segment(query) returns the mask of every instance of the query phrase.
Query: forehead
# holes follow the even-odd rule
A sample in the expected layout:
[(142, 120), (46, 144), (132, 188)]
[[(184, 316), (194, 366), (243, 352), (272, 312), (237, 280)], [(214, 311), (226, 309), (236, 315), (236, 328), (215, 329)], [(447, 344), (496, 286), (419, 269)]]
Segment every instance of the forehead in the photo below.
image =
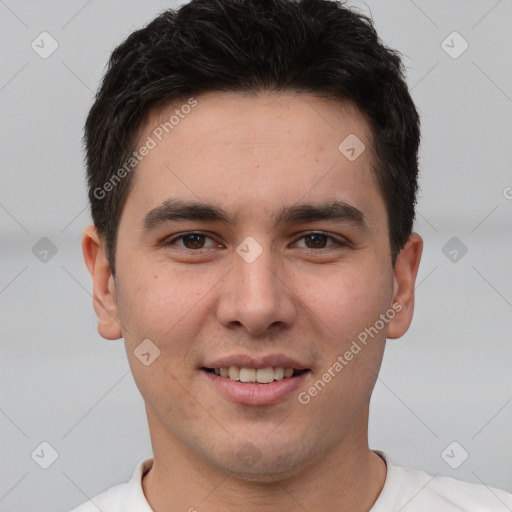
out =
[(362, 114), (350, 104), (305, 94), (287, 93), (245, 94), (224, 92), (199, 95), (192, 100), (186, 98), (153, 112), (142, 126), (136, 148), (150, 141), (153, 147), (139, 163), (134, 176), (130, 194), (147, 209), (155, 207), (169, 196), (220, 204), (238, 218), (257, 211), (272, 214), (278, 205), (290, 205), (305, 199), (312, 202), (326, 199), (343, 200), (366, 212), (369, 221), (380, 218), (385, 211), (373, 171), (372, 132)]
[[(180, 142), (186, 141), (196, 149), (216, 150), (212, 144), (220, 143), (224, 146), (244, 145), (254, 147), (263, 146), (295, 145), (294, 150), (300, 149), (296, 144), (305, 144), (311, 150), (314, 145), (320, 152), (324, 149), (338, 150), (338, 143), (351, 134), (366, 142), (368, 147), (372, 139), (372, 133), (363, 115), (352, 103), (328, 97), (322, 98), (310, 94), (290, 92), (241, 93), (226, 92), (210, 92), (194, 98), (184, 98), (169, 105), (151, 112), (141, 129), (141, 137), (153, 134), (162, 145), (178, 146)], [(190, 107), (191, 102), (196, 106)]]

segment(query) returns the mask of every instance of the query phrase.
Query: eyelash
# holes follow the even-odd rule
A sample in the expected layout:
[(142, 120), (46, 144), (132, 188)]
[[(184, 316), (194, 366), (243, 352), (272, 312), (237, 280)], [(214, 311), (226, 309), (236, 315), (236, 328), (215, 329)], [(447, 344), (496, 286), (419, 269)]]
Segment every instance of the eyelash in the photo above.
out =
[[(347, 246), (349, 244), (339, 240), (332, 236), (322, 232), (316, 231), (313, 231), (305, 233), (301, 237), (297, 239), (300, 240), (308, 236), (315, 235), (320, 235), (325, 237), (335, 242), (331, 246), (323, 247), (317, 249), (313, 248), (305, 248), (305, 249), (313, 251), (327, 250), (335, 248), (336, 246), (341, 247)], [(183, 233), (163, 243), (167, 246), (174, 245), (176, 241), (182, 240), (188, 236), (193, 235), (199, 235), (212, 239), (211, 237), (204, 233), (195, 231)], [(185, 247), (180, 247), (186, 250), (192, 252), (198, 252), (210, 249), (211, 247), (202, 248), (196, 249), (192, 249)]]

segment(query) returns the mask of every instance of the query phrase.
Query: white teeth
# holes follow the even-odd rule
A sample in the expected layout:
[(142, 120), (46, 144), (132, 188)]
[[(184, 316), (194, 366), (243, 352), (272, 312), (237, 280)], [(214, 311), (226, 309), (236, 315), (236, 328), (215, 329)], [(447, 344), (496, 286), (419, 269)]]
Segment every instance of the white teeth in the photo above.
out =
[(228, 377), (232, 380), (238, 381), (239, 380), (239, 368), (234, 366), (230, 366), (228, 370)]
[(246, 383), (255, 383), (267, 384), (274, 381), (292, 377), (294, 370), (293, 368), (275, 367), (276, 368), (270, 367), (257, 369), (253, 368), (231, 366), (229, 367), (215, 368), (214, 370), (215, 374), (229, 379)]
[(239, 377), (241, 382), (255, 382), (256, 380), (256, 370), (253, 368), (240, 368)]
[(260, 383), (269, 383), (273, 381), (274, 379), (274, 370), (271, 366), (267, 368), (259, 369), (256, 372), (256, 381)]
[(281, 380), (284, 378), (285, 372), (284, 368), (282, 367), (276, 367), (278, 368), (274, 368), (274, 379), (277, 380)]

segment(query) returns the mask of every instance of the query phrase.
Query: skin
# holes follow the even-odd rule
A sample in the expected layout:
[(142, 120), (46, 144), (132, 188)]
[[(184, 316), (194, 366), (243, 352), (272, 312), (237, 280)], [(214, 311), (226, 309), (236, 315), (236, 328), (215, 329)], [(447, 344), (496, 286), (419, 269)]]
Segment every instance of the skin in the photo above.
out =
[[(386, 209), (372, 170), (371, 132), (363, 116), (349, 104), (296, 93), (245, 95), (237, 93), (211, 93), (197, 96), (198, 104), (139, 164), (119, 224), (115, 280), (105, 259), (104, 244), (92, 225), (84, 230), (83, 254), (92, 277), (99, 334), (108, 340), (123, 337), (133, 375), (145, 402), (154, 455), (153, 467), (143, 480), (143, 491), (155, 512), (196, 509), (202, 512), (224, 511), (327, 510), (366, 512), (371, 508), (385, 483), (385, 462), (369, 449), (367, 437), (369, 402), (383, 356), (386, 338), (398, 338), (408, 330), (413, 315), (415, 282), (423, 246), (421, 237), (413, 232), (392, 269)], [(300, 403), (295, 392), (272, 406), (241, 405), (229, 400), (211, 386), (200, 368), (209, 359), (239, 352), (254, 354), (283, 353), (306, 362), (311, 371), (299, 391), (307, 390), (350, 347), (353, 340), (396, 303), (403, 309), (306, 405)], [(368, 221), (367, 231), (349, 223), (323, 220), (301, 224), (274, 226), (274, 215), (285, 206), (340, 198), (361, 210)], [(168, 222), (150, 231), (143, 229), (143, 217), (169, 197), (215, 203), (237, 218), (235, 223), (195, 221)], [(350, 134), (355, 134), (367, 147), (355, 161), (349, 161), (337, 147)], [(147, 367), (133, 353), (143, 339), (150, 339), (160, 349), (160, 356)], [(235, 250), (248, 235), (256, 239), (264, 252), (249, 264)], [(151, 116), (139, 132), (141, 145), (159, 123), (174, 113), (175, 104)], [(193, 248), (198, 239), (165, 244), (172, 238), (187, 231), (199, 231), (211, 238), (199, 239), (202, 251)], [(241, 460), (237, 454), (248, 442), (262, 454), (253, 466)], [(335, 239), (321, 238), (320, 249), (303, 235), (317, 230)], [(335, 240), (345, 241), (346, 246), (336, 246)]]

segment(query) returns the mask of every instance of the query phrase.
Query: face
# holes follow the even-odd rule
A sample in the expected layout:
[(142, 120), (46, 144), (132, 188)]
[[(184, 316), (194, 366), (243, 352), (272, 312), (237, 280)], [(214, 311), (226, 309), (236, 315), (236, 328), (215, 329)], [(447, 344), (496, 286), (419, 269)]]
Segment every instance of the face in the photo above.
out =
[[(100, 247), (93, 252), (93, 233), (83, 247), (94, 281), (100, 334), (109, 339), (124, 336), (130, 367), (145, 402), (155, 453), (166, 444), (221, 469), (264, 481), (269, 473), (290, 474), (349, 447), (363, 446), (366, 439), (369, 400), (381, 363), (386, 337), (399, 337), (407, 330), (412, 316), (414, 282), (421, 253), (421, 239), (414, 234), (392, 269), (386, 209), (372, 169), (371, 132), (363, 117), (350, 105), (295, 93), (248, 96), (232, 93), (198, 95), (196, 105), (164, 136), (156, 137), (154, 129), (170, 117), (179, 105), (173, 105), (149, 119), (140, 134), (138, 148), (152, 138), (156, 143), (139, 164), (119, 223), (115, 283), (109, 273)], [(230, 380), (234, 378), (274, 382), (254, 383)], [(281, 375), (286, 368), (296, 369), (291, 377)]]

